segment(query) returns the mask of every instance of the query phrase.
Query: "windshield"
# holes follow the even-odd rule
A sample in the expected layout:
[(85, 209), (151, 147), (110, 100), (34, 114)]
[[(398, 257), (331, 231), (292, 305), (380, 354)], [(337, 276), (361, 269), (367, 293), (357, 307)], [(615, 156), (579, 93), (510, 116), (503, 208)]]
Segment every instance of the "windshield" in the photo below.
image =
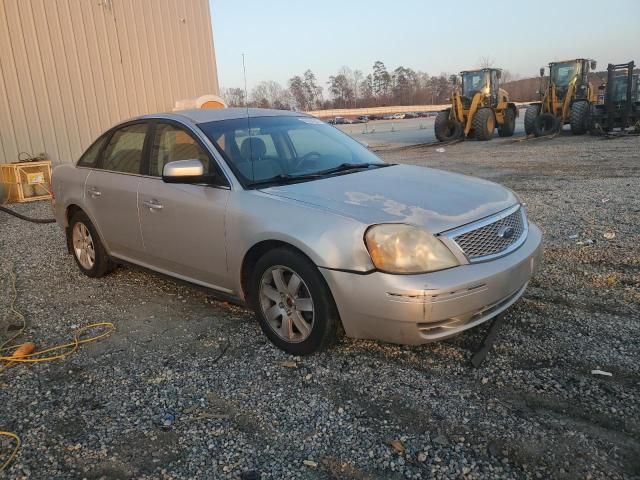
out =
[(211, 122), (198, 125), (202, 130), (218, 148), (229, 165), (244, 185), (290, 180), (303, 177), (312, 178), (339, 172), (357, 171), (366, 168), (388, 165), (361, 144), (337, 129), (313, 117), (293, 116), (273, 116), (271, 117), (255, 117)]
[(622, 102), (627, 100), (627, 89), (628, 79), (627, 75), (620, 75), (615, 77), (614, 78), (612, 84), (612, 96), (611, 100), (618, 102)]
[(579, 62), (567, 62), (563, 63), (552, 64), (551, 69), (551, 81), (558, 87), (567, 87), (574, 78), (579, 75), (581, 70)]
[(462, 95), (469, 98), (473, 97), (475, 93), (479, 91), (488, 86), (489, 80), (489, 72), (485, 71), (477, 71), (473, 72), (466, 72), (462, 74), (462, 87), (463, 91)]

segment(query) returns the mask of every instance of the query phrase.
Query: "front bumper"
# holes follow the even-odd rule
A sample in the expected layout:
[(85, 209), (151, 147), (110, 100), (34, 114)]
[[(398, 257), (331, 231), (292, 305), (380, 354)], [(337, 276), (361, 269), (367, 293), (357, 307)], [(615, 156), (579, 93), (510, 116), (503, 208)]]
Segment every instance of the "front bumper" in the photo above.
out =
[(527, 239), (518, 249), (503, 257), (482, 263), (470, 264), (432, 273), (415, 275), (396, 275), (379, 272), (359, 274), (320, 268), (333, 294), (346, 334), (352, 338), (372, 339), (401, 344), (421, 344), (450, 337), (490, 319), (502, 312), (519, 299), (537, 268), (541, 257), (541, 231), (534, 225), (530, 223)]

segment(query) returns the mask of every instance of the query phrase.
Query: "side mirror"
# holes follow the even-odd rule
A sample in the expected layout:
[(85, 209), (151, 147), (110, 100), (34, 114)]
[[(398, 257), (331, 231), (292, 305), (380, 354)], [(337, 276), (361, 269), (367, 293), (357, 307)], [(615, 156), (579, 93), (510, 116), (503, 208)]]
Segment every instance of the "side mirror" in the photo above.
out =
[(606, 84), (601, 84), (598, 88), (599, 90), (604, 91), (606, 88)]
[(457, 75), (452, 75), (450, 78), (450, 80), (454, 86), (457, 86), (458, 82), (458, 78)]
[(590, 65), (590, 69), (593, 71), (595, 71), (597, 67), (597, 62), (595, 60), (591, 60)]
[(497, 79), (501, 79), (501, 70), (497, 70), (496, 73), (496, 77)]
[(162, 178), (165, 183), (179, 183), (183, 184), (200, 183), (204, 183), (209, 179), (204, 176), (204, 169), (202, 164), (199, 160), (194, 159), (174, 161), (165, 164), (163, 170), (163, 174)]
[(540, 76), (543, 77), (545, 72), (545, 68), (543, 67), (541, 67), (540, 70)]

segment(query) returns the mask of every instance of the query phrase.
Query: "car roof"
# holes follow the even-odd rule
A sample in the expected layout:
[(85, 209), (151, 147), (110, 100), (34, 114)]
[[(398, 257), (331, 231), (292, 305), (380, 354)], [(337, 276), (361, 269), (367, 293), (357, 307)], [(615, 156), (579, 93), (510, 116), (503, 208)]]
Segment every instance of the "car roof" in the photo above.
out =
[(195, 109), (145, 115), (136, 118), (149, 119), (171, 119), (179, 121), (189, 120), (195, 124), (224, 120), (230, 120), (251, 117), (280, 116), (309, 116), (307, 113), (282, 110), (255, 108), (222, 108), (220, 109)]

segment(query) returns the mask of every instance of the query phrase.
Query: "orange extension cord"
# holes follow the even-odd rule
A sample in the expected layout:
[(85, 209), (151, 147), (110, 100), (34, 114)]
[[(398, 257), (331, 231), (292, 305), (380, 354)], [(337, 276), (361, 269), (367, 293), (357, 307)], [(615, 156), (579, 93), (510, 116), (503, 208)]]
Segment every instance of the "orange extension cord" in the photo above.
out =
[[(2, 261), (10, 264), (9, 273), (12, 295), (8, 312), (18, 317), (21, 323), (21, 328), (9, 339), (0, 345), (0, 374), (15, 363), (36, 363), (47, 362), (62, 359), (74, 353), (80, 345), (98, 340), (110, 336), (115, 330), (114, 324), (110, 322), (98, 322), (78, 328), (74, 333), (73, 340), (65, 344), (53, 346), (39, 351), (35, 351), (35, 345), (30, 342), (19, 344), (14, 344), (15, 340), (23, 334), (26, 327), (25, 316), (14, 307), (17, 299), (16, 278), (12, 264), (5, 257), (0, 257)], [(6, 469), (16, 457), (21, 445), (21, 439), (16, 433), (5, 431), (0, 431), (0, 436), (11, 438), (16, 444), (12, 452), (5, 462), (0, 465), (0, 472)], [(95, 336), (82, 338), (82, 334), (89, 329), (104, 327), (105, 331)], [(2, 354), (8, 351), (14, 351), (8, 356)]]

